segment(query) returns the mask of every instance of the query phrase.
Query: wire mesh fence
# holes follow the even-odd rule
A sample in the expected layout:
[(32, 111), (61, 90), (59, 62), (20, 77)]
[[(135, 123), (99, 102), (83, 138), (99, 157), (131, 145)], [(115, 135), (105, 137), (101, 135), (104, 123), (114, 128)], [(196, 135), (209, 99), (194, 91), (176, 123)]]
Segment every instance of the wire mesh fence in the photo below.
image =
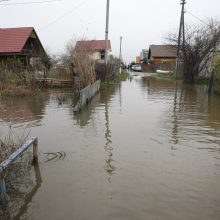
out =
[(30, 191), (34, 184), (34, 183), (31, 177), (32, 154), (29, 149), (27, 152), (26, 152), (14, 162), (4, 171), (3, 176), (5, 182), (6, 192), (6, 193), (2, 199), (3, 200), (1, 206), (0, 215), (2, 218), (7, 216), (12, 218), (16, 216), (20, 210), (23, 204), (25, 195)]
[[(1, 150), (4, 150), (4, 154), (1, 155), (0, 168), (0, 220), (15, 219), (19, 219), (24, 214), (28, 204), (40, 185), (41, 185), (41, 178), (40, 171), (38, 163), (33, 163), (33, 155), (35, 151), (33, 151), (31, 146), (33, 145), (33, 149), (36, 144), (37, 138), (32, 138), (18, 148), (19, 147), (13, 147), (11, 139), (6, 143), (10, 143), (9, 149), (5, 148), (6, 145), (1, 144)], [(2, 161), (3, 157), (6, 160)], [(9, 140), (7, 136), (6, 140)]]

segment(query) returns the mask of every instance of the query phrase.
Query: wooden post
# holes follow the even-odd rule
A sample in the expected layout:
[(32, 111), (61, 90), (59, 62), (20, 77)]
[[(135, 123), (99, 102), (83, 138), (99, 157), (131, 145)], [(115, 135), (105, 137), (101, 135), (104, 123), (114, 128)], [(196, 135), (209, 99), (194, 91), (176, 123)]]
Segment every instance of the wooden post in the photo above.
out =
[[(185, 11), (184, 7), (186, 3), (186, 0), (181, 0), (181, 4), (182, 6), (180, 22), (179, 31), (178, 40), (177, 55), (176, 62), (175, 77), (177, 80), (179, 73), (179, 68), (180, 54), (180, 50), (182, 50), (183, 54), (182, 53), (183, 59), (183, 74), (185, 74), (185, 55), (186, 57), (185, 50), (185, 26), (184, 15)], [(182, 38), (182, 43), (181, 41)], [(185, 78), (185, 75), (184, 76)]]
[(5, 194), (6, 194), (6, 189), (4, 176), (4, 172), (1, 172), (0, 175), (0, 195), (2, 199), (2, 195)]
[(7, 196), (6, 187), (4, 175), (4, 172), (1, 172), (0, 175), (0, 204), (4, 212), (4, 216), (9, 217), (7, 216), (11, 216), (9, 215), (8, 204)]
[(33, 143), (33, 163), (38, 163), (38, 140), (36, 139)]

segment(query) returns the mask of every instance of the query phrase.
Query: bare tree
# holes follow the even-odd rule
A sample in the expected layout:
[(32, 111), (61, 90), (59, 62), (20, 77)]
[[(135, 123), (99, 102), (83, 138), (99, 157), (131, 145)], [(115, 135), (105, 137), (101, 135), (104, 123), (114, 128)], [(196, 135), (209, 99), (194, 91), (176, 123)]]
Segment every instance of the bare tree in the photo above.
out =
[[(180, 55), (183, 61), (183, 76), (184, 82), (190, 83), (194, 83), (200, 75), (206, 76), (211, 70), (211, 65), (214, 54), (215, 54), (216, 46), (220, 38), (220, 29), (219, 22), (211, 20), (211, 21), (207, 22), (207, 25), (199, 26), (190, 26), (186, 27), (185, 40), (185, 47), (180, 47)], [(178, 41), (178, 38), (176, 34), (169, 34), (167, 39), (169, 44), (176, 46)]]
[(46, 78), (48, 73), (52, 67), (52, 65), (53, 65), (51, 56), (47, 54), (48, 55), (46, 55), (41, 58), (41, 62), (43, 66), (44, 74), (44, 78)]
[(80, 46), (75, 47), (73, 51), (72, 52), (71, 62), (74, 74), (79, 78), (80, 86), (80, 88), (83, 88), (94, 83), (96, 81), (95, 62), (94, 58), (93, 57), (93, 52), (91, 48), (86, 47), (86, 45), (82, 44), (80, 44)]
[(72, 57), (75, 45), (75, 41), (73, 40), (69, 40), (71, 41), (68, 41), (65, 47), (65, 49), (64, 53), (60, 54), (58, 59), (58, 63), (64, 67), (66, 71), (73, 74), (72, 71), (73, 71), (72, 62)]
[[(95, 67), (95, 61), (93, 58), (93, 52), (91, 48), (89, 48), (82, 44), (82, 45), (76, 47), (76, 45), (77, 41), (73, 39), (66, 43), (65, 53), (64, 51), (64, 53), (60, 55), (59, 60), (60, 63), (66, 70), (68, 72), (72, 75), (74, 82), (74, 86), (76, 90), (79, 90), (95, 82), (96, 78)], [(84, 41), (82, 38), (80, 41)]]
[(210, 93), (212, 90), (212, 86), (214, 86), (214, 92), (220, 94), (220, 52), (218, 52), (214, 58), (213, 63), (212, 81), (209, 90), (210, 88)]

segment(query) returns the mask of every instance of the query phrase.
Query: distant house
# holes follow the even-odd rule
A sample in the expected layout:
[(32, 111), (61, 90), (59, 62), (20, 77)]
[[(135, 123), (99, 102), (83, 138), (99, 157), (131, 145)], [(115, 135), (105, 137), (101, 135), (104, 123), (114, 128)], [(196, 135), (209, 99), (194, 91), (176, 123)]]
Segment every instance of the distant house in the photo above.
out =
[(140, 53), (141, 61), (142, 63), (147, 64), (148, 60), (148, 58), (149, 50), (147, 49), (142, 49), (142, 52)]
[(167, 45), (150, 45), (149, 50), (148, 56), (148, 60), (153, 66), (154, 64), (155, 69), (174, 70), (176, 62), (177, 54), (177, 49), (175, 46)]
[(46, 56), (46, 53), (38, 37), (36, 32), (33, 27), (21, 27), (19, 28), (0, 28), (0, 63), (6, 63), (7, 65), (7, 61), (12, 58), (15, 59), (19, 59), (24, 65), (26, 68), (32, 67), (38, 64), (41, 57)]
[[(79, 41), (76, 43), (75, 50), (76, 51), (82, 50), (90, 52), (91, 54), (92, 59), (96, 61), (103, 61), (105, 60), (105, 56), (106, 42), (105, 40), (90, 40), (88, 41)], [(108, 44), (108, 50), (110, 53), (111, 49), (111, 43), (109, 39)]]
[(140, 56), (136, 56), (136, 64), (141, 64), (141, 57)]

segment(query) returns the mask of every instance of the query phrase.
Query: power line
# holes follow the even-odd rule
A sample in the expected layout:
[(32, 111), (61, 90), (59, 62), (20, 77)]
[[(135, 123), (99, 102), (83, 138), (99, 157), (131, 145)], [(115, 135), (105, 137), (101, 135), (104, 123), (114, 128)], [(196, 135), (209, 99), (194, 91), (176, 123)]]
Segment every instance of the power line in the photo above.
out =
[(73, 12), (85, 4), (88, 0), (85, 0), (78, 5), (73, 8), (64, 14), (57, 18), (53, 21), (49, 23), (45, 26), (38, 30), (39, 32), (49, 27), (54, 24), (60, 20)]
[[(46, 0), (42, 1), (38, 1), (26, 2), (7, 3), (0, 4), (1, 5), (6, 6), (21, 5), (37, 4), (47, 3), (51, 3), (60, 1), (64, 1), (62, 0)], [(0, 2), (7, 1), (9, 0), (4, 0), (0, 1)]]
[(209, 24), (204, 21), (191, 13), (192, 12), (186, 11), (184, 12), (186, 12), (196, 19), (205, 24), (209, 26)]

